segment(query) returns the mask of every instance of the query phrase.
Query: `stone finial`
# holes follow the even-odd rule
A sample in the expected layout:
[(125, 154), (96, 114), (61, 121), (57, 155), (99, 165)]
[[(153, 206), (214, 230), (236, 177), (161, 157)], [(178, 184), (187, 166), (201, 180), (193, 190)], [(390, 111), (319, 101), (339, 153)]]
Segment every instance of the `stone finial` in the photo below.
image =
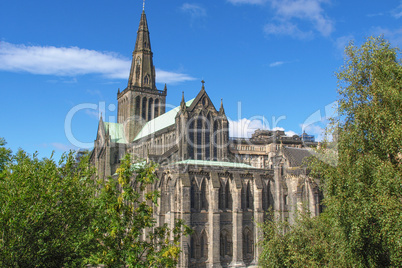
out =
[(186, 110), (186, 105), (184, 95), (184, 91), (182, 91), (182, 99), (180, 105), (180, 107), (182, 111)]
[(201, 81), (202, 85), (202, 89), (205, 90), (205, 84), (204, 86), (205, 82), (204, 80)]
[(219, 111), (220, 114), (224, 114), (223, 101), (222, 97), (221, 99), (221, 103)]

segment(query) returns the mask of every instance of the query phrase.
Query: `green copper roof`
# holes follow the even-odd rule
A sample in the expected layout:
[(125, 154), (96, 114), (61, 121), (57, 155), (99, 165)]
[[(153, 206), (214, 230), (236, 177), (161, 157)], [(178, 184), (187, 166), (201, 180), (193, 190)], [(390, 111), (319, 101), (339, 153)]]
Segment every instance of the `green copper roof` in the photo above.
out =
[(187, 159), (189, 160), (185, 160), (174, 163), (177, 164), (181, 164), (194, 165), (213, 166), (225, 167), (240, 168), (249, 168), (256, 169), (256, 168), (250, 165), (242, 163), (229, 162), (215, 161), (199, 160)]
[(124, 138), (124, 133), (123, 124), (118, 123), (114, 123), (104, 122), (105, 130), (107, 133), (108, 131), (111, 138), (111, 141), (115, 143), (127, 143), (125, 137)]
[[(175, 118), (177, 114), (177, 113), (180, 109), (180, 106), (178, 106), (173, 109), (157, 117), (152, 120), (147, 122), (138, 134), (134, 139), (134, 141), (136, 141), (149, 135), (175, 124)], [(195, 99), (192, 99), (186, 102), (186, 106), (189, 107)]]

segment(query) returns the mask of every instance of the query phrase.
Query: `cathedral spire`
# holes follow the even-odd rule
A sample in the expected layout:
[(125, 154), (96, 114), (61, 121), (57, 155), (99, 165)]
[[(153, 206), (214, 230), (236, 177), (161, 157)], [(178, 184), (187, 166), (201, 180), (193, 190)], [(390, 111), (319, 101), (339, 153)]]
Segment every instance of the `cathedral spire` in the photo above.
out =
[(150, 38), (147, 20), (146, 15), (143, 9), (141, 16), (140, 22), (139, 24), (135, 46), (133, 54), (132, 63), (128, 83), (128, 87), (143, 87), (152, 89), (156, 89), (155, 84), (155, 69), (153, 63), (153, 54), (151, 49)]

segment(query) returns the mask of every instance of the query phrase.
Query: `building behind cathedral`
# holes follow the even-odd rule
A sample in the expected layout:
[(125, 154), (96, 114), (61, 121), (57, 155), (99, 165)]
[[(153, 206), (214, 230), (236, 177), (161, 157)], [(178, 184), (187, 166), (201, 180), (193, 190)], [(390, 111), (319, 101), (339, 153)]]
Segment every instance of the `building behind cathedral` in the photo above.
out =
[(127, 86), (123, 91), (117, 93), (118, 111), (118, 122), (104, 122), (101, 116), (91, 158), (101, 178), (113, 176), (123, 155), (130, 152), (135, 158), (150, 159), (159, 163), (157, 174), (159, 181), (154, 187), (160, 191), (161, 195), (155, 214), (158, 224), (167, 224), (172, 227), (176, 219), (183, 219), (185, 223), (194, 229), (193, 236), (181, 237), (181, 253), (178, 267), (250, 267), (258, 264), (258, 257), (261, 251), (258, 242), (261, 236), (256, 223), (262, 222), (268, 218), (267, 212), (272, 209), (274, 216), (281, 220), (292, 222), (296, 211), (308, 209), (314, 217), (320, 213), (320, 195), (317, 182), (309, 177), (303, 161), (310, 154), (305, 147), (315, 146), (314, 138), (304, 133), (300, 136), (287, 137), (283, 131), (257, 130), (250, 139), (229, 137), (229, 124), (222, 102), (217, 110), (207, 93), (203, 81), (199, 93), (193, 99), (185, 100), (183, 92), (179, 106), (169, 111), (165, 111), (167, 91), (167, 86), (162, 90), (157, 89), (155, 81), (155, 70), (148, 26), (145, 12), (142, 12)]

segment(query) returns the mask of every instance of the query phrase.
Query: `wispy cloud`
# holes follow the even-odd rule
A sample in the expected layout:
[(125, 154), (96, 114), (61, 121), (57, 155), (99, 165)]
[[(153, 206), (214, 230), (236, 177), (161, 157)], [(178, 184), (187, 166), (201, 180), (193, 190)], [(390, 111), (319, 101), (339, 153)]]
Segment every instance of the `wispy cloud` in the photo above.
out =
[(284, 35), (299, 39), (308, 39), (313, 37), (313, 32), (311, 31), (302, 31), (296, 24), (285, 21), (279, 23), (269, 23), (264, 26), (264, 32), (268, 35)]
[[(323, 36), (328, 36), (334, 31), (334, 23), (325, 13), (322, 4), (329, 3), (329, 0), (270, 0), (271, 5), (276, 14), (275, 23), (267, 24), (264, 30), (267, 34), (286, 35), (301, 39), (307, 38), (312, 36), (313, 32), (317, 32)], [(299, 24), (296, 22), (307, 22), (312, 25), (313, 30), (301, 30)]]
[(384, 16), (384, 13), (382, 12), (377, 13), (367, 14), (366, 16), (371, 18), (372, 17), (377, 17)]
[(390, 41), (392, 45), (401, 47), (402, 45), (402, 28), (395, 29), (391, 29), (379, 27), (374, 27), (372, 30), (373, 35), (377, 35), (376, 36), (382, 35)]
[(229, 2), (233, 4), (254, 4), (258, 5), (266, 3), (269, 0), (226, 0)]
[[(72, 77), (80, 75), (93, 74), (99, 74), (110, 79), (128, 79), (131, 61), (113, 52), (102, 52), (75, 47), (34, 46), (21, 45), (4, 42), (0, 42), (0, 70), (14, 72), (26, 72), (34, 74), (62, 76), (68, 76)], [(177, 83), (195, 79), (188, 75), (156, 69), (156, 78), (158, 83)]]
[[(330, 3), (331, 0), (226, 0), (233, 4), (250, 4), (261, 5), (266, 3), (270, 3), (271, 7), (275, 14), (271, 22), (264, 26), (264, 32), (268, 35), (281, 35), (288, 36), (299, 39), (305, 39), (312, 38), (315, 32), (317, 32), (325, 37), (330, 36), (334, 29), (334, 22), (326, 15), (322, 6), (323, 4)], [(301, 29), (301, 24), (306, 23), (311, 25), (309, 26), (304, 26), (305, 29)]]
[(394, 18), (398, 19), (402, 17), (402, 1), (399, 6), (393, 10), (392, 9), (391, 14)]
[(350, 41), (354, 40), (354, 36), (352, 35), (346, 35), (344, 36), (338, 37), (334, 42), (335, 47), (339, 53), (339, 54), (343, 56), (346, 47), (350, 42)]
[(59, 151), (63, 151), (63, 152), (72, 150), (76, 150), (78, 148), (70, 144), (66, 144), (55, 142), (52, 143), (50, 143), (50, 147), (51, 146), (55, 149)]
[(157, 82), (161, 83), (176, 84), (182, 82), (195, 80), (196, 79), (186, 74), (173, 72), (166, 71), (156, 68), (156, 78)]
[(194, 19), (204, 17), (207, 15), (206, 9), (201, 6), (196, 4), (185, 3), (180, 7), (181, 11), (182, 11), (191, 15), (192, 19)]
[(275, 67), (280, 66), (286, 63), (283, 61), (277, 61), (272, 63), (271, 64), (270, 62), (269, 67)]
[(90, 116), (90, 117), (94, 119), (99, 120), (99, 119), (101, 115), (101, 114), (100, 110), (87, 109), (83, 110), (86, 112), (84, 113)]
[(104, 99), (103, 95), (100, 90), (96, 90), (95, 88), (95, 90), (87, 89), (87, 91), (86, 92), (91, 95), (93, 96), (97, 96), (101, 99)]

